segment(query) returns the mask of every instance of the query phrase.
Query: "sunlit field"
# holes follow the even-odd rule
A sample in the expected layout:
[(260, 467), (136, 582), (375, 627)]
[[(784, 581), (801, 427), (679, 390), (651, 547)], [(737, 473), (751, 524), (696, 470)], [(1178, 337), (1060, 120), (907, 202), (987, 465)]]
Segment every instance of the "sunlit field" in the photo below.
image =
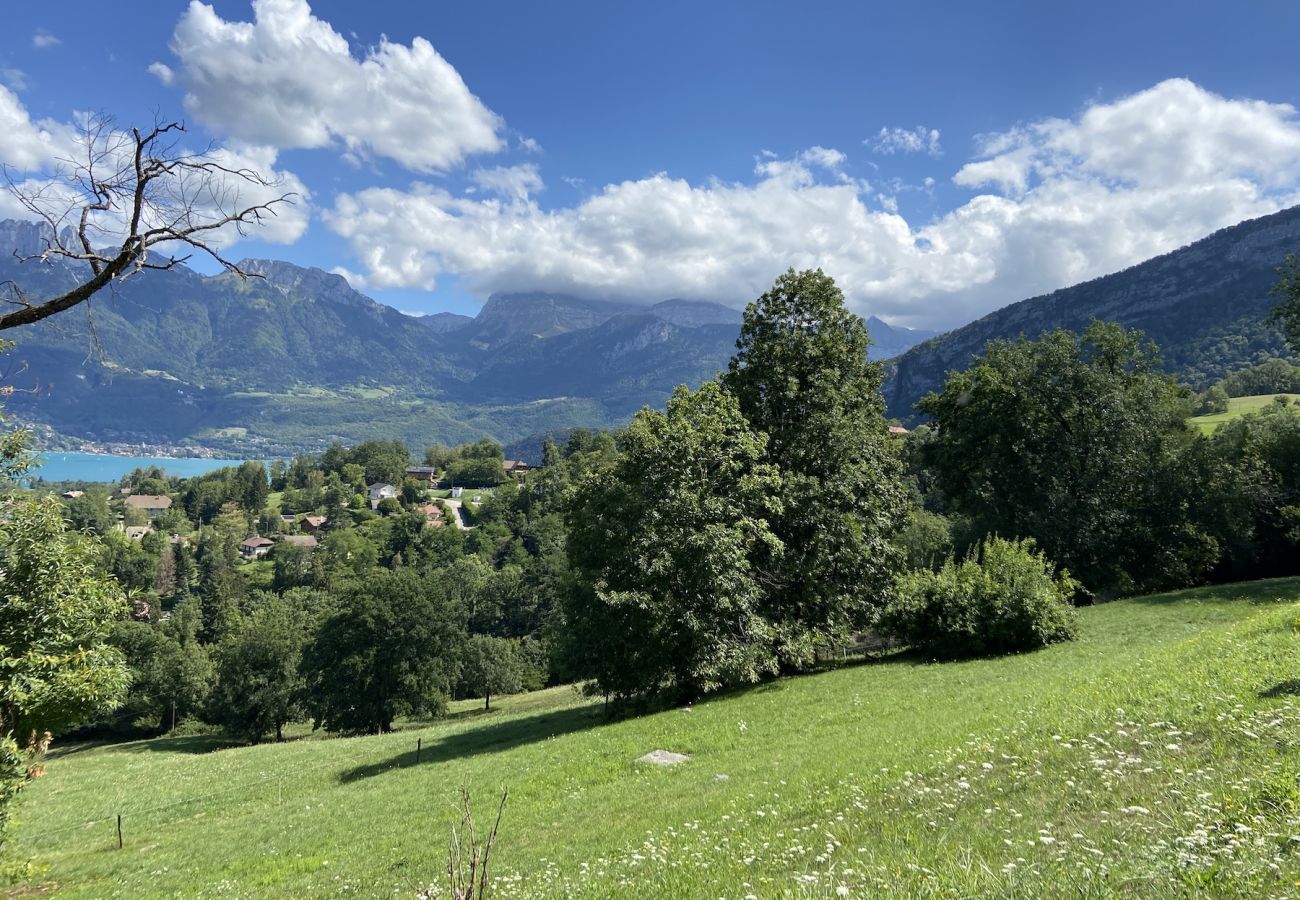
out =
[[(1023, 656), (937, 664), (904, 655), (758, 686), (690, 707), (616, 721), (568, 687), (503, 699), (487, 714), (475, 702), (455, 703), (451, 717), (382, 736), (238, 747), (208, 737), (170, 738), (110, 746), (64, 747), (21, 801), (14, 850), (42, 870), (26, 890), (72, 897), (254, 896), (406, 896), (443, 879), (447, 836), (460, 786), (470, 785), (482, 828), (505, 784), (510, 792), (492, 871), (497, 895), (606, 897), (1073, 896), (1300, 896), (1300, 580), (1281, 580), (1127, 600), (1083, 610), (1080, 640)], [(689, 754), (690, 761), (668, 769), (635, 762), (654, 748)], [(122, 814), (124, 848), (117, 849), (117, 814)]]
[(1190, 423), (1206, 434), (1212, 433), (1219, 425), (1268, 406), (1279, 396), (1284, 397), (1293, 402), (1300, 399), (1300, 394), (1268, 394), (1263, 395), (1229, 398), (1227, 412), (1199, 416), (1189, 419)]

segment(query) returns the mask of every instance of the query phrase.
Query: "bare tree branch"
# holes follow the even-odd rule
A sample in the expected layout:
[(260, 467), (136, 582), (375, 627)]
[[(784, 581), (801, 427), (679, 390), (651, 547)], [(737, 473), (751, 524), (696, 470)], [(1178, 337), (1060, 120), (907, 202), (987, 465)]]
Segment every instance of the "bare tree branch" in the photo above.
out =
[(212, 258), (226, 270), (244, 277), (250, 276), (222, 254), (219, 246), (222, 229), (243, 236), (276, 214), (278, 206), (295, 202), (292, 191), (261, 203), (247, 204), (241, 197), (240, 186), (274, 189), (279, 184), (252, 169), (223, 165), (213, 146), (198, 154), (181, 150), (178, 137), (187, 130), (182, 122), (159, 123), (146, 133), (134, 128), (129, 133), (115, 129), (109, 116), (89, 117), (81, 126), (76, 154), (62, 160), (54, 177), (31, 184), (17, 182), (7, 167), (3, 172), (8, 192), (47, 228), (42, 251), (19, 259), (23, 261), (63, 259), (87, 264), (91, 276), (61, 295), (35, 301), (12, 282), (0, 283), (8, 295), (0, 299), (19, 308), (0, 314), (0, 330), (33, 323), (83, 303), (105, 286), (145, 270), (168, 270), (191, 259), (194, 251)]

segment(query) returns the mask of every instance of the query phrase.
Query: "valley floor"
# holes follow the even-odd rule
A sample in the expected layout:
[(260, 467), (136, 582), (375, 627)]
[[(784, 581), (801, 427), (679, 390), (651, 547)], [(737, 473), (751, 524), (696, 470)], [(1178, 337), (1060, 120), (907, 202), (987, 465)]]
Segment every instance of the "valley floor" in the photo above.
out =
[[(70, 897), (413, 896), (421, 886), (443, 883), (447, 836), (461, 784), (471, 785), (481, 829), (503, 784), (511, 789), (493, 869), (498, 897), (685, 897), (995, 896), (1008, 897), (1300, 896), (1300, 580), (1288, 579), (1127, 600), (1082, 611), (1081, 640), (1032, 654), (958, 664), (900, 657), (767, 684), (683, 709), (613, 722), (569, 687), (503, 699), (487, 714), (474, 703), (456, 704), (452, 717), (383, 736), (230, 748), (211, 738), (169, 738), (118, 745), (64, 748), (21, 801), (13, 851), (43, 871), (21, 891)], [(690, 754), (689, 762), (664, 770), (634, 761), (655, 748)], [(117, 850), (116, 815), (123, 815), (124, 850)]]

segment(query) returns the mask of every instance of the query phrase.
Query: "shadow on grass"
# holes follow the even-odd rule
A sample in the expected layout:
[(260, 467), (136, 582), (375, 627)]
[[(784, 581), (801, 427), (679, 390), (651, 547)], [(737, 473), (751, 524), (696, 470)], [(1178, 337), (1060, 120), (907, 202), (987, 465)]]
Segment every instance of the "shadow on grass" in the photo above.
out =
[(1300, 695), (1300, 679), (1290, 679), (1280, 682), (1272, 687), (1260, 692), (1259, 697), (1266, 699), (1275, 699), (1292, 696)]
[(203, 754), (234, 747), (248, 746), (247, 742), (221, 734), (169, 737), (165, 736), (123, 744), (117, 747), (119, 751), (136, 753), (151, 752), (160, 752), (190, 754)]
[[(453, 734), (423, 746), (420, 752), (420, 764), (445, 762), (486, 753), (494, 753), (608, 723), (610, 719), (598, 708), (580, 707), (484, 725), (469, 731)], [(411, 749), (380, 762), (352, 768), (339, 774), (339, 781), (345, 784), (376, 776), (393, 769), (416, 765), (416, 751), (413, 738)], [(477, 718), (491, 714), (483, 710), (466, 710), (440, 720)]]
[(116, 751), (137, 753), (146, 752), (165, 752), (191, 754), (201, 754), (244, 744), (236, 739), (217, 734), (176, 737), (141, 737), (137, 736), (114, 738), (110, 737), (88, 739), (62, 744), (55, 743), (46, 756), (51, 759), (65, 758), (98, 749), (110, 748)]
[(1110, 602), (1135, 603), (1161, 605), (1193, 600), (1234, 601), (1262, 603), (1295, 601), (1300, 595), (1300, 577), (1291, 576), (1238, 582), (1231, 582), (1184, 589), (1165, 593), (1124, 597)]

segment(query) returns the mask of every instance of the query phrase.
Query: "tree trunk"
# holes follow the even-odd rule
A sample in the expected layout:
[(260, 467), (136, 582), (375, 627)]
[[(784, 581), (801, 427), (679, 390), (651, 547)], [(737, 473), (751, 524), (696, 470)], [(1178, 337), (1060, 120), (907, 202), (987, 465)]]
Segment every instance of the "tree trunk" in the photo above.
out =
[(485, 710), (490, 710), (490, 694), (485, 691)]
[(282, 726), (282, 722), (278, 720), (275, 723), (275, 738), (277, 743), (283, 741)]

